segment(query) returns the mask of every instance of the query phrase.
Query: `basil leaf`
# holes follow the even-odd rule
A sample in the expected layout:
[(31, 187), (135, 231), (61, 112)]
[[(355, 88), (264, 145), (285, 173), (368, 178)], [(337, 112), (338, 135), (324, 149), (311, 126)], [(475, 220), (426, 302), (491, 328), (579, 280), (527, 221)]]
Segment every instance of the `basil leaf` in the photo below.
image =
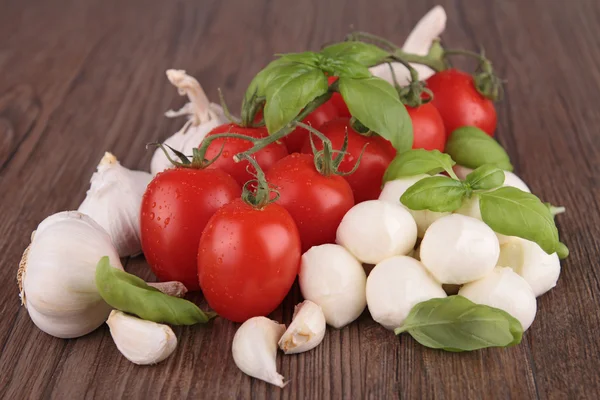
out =
[(321, 54), (331, 58), (335, 58), (354, 61), (364, 66), (370, 67), (381, 63), (384, 59), (388, 57), (389, 53), (374, 45), (356, 41), (347, 41), (338, 43), (328, 46), (321, 50)]
[(412, 210), (429, 210), (439, 212), (451, 212), (456, 210), (461, 207), (463, 199), (469, 193), (462, 182), (443, 176), (436, 176), (427, 178), (420, 180), (407, 189), (401, 197), (400, 200), (405, 206)]
[(493, 191), (479, 193), (480, 208), (483, 221), (496, 232), (506, 235), (520, 237), (535, 242), (548, 254), (556, 252), (559, 245), (558, 231), (551, 213), (547, 207), (536, 196), (513, 187), (503, 187)]
[(506, 152), (498, 142), (478, 128), (470, 126), (465, 126), (457, 129), (453, 131), (446, 145), (445, 151), (460, 165), (474, 169), (486, 164), (490, 164), (507, 171), (512, 171), (513, 167)]
[(198, 323), (205, 323), (217, 315), (214, 312), (205, 313), (192, 302), (167, 295), (148, 285), (142, 279), (116, 268), (110, 265), (109, 258), (105, 256), (101, 258), (97, 266), (95, 278), (97, 288), (102, 298), (111, 306), (117, 309), (137, 316), (146, 320), (174, 325), (192, 325)]
[(328, 88), (327, 78), (321, 70), (316, 68), (300, 64), (294, 64), (292, 65), (283, 65), (274, 69), (275, 74), (266, 84), (266, 104), (264, 110), (264, 118), (269, 133), (275, 133), (295, 118), (308, 103), (317, 97), (327, 92)]
[(367, 78), (372, 76), (368, 68), (357, 62), (352, 60), (337, 59), (325, 57), (319, 65), (319, 68), (331, 76), (354, 78), (356, 79)]
[(413, 141), (412, 123), (404, 105), (400, 102), (397, 91), (388, 82), (376, 77), (361, 79), (355, 79), (340, 77), (338, 81), (341, 94), (352, 115), (368, 128), (390, 141), (394, 148), (401, 153), (411, 149)]
[(417, 341), (424, 346), (453, 352), (470, 351), (491, 347), (506, 347), (521, 343), (523, 332), (520, 322), (505, 311), (484, 305), (476, 304), (464, 297), (457, 295), (444, 298), (437, 298), (419, 303), (412, 308), (403, 325), (395, 330), (396, 335), (406, 331)]
[(503, 185), (505, 178), (504, 171), (490, 164), (486, 164), (476, 169), (472, 172), (468, 174), (465, 181), (474, 190), (488, 190), (497, 188)]
[(556, 249), (556, 252), (559, 258), (559, 259), (563, 259), (567, 258), (569, 254), (569, 250), (567, 246), (561, 242), (559, 242)]
[(265, 88), (267, 83), (276, 75), (276, 70), (274, 74), (274, 71), (276, 68), (284, 65), (288, 65), (291, 63), (284, 59), (281, 58), (274, 60), (270, 63), (253, 78), (247, 89), (244, 97), (242, 109), (244, 110), (247, 106), (247, 104), (253, 100), (253, 98), (265, 96)]
[(422, 149), (413, 149), (397, 155), (392, 161), (385, 172), (383, 179), (383, 183), (400, 178), (425, 174), (433, 175), (443, 171), (450, 171), (455, 163), (450, 156), (437, 150), (429, 151)]
[(317, 53), (313, 52), (302, 52), (300, 53), (289, 53), (280, 55), (280, 59), (292, 63), (297, 63), (304, 64), (310, 66), (317, 67), (321, 62), (323, 56)]

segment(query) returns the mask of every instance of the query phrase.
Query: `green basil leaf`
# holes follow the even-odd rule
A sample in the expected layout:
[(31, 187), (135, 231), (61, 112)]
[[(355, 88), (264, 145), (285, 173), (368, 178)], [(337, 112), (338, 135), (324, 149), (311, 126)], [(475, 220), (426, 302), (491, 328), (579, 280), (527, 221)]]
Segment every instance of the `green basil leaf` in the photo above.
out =
[(327, 92), (328, 88), (327, 78), (321, 70), (316, 68), (300, 64), (292, 64), (274, 68), (275, 75), (266, 83), (266, 104), (264, 110), (264, 118), (269, 133), (275, 133), (295, 118), (306, 105), (317, 97)]
[(325, 72), (330, 76), (345, 77), (357, 79), (367, 78), (372, 76), (368, 68), (357, 62), (352, 60), (346, 60), (325, 57), (319, 65), (320, 69)]
[(110, 266), (109, 258), (105, 256), (101, 258), (97, 266), (95, 278), (97, 288), (102, 298), (111, 306), (117, 309), (137, 316), (146, 320), (174, 325), (192, 325), (198, 323), (206, 323), (217, 314), (210, 312), (206, 313), (201, 310), (193, 303), (184, 299), (169, 296), (148, 285), (141, 279), (122, 270)]
[(490, 164), (507, 171), (512, 171), (513, 167), (506, 152), (498, 142), (478, 128), (470, 126), (465, 126), (457, 129), (453, 131), (447, 143), (445, 151), (460, 165), (474, 169), (486, 164)]
[(483, 221), (496, 232), (506, 235), (520, 237), (535, 242), (548, 254), (556, 252), (559, 245), (558, 231), (551, 213), (545, 204), (540, 201), (536, 196), (513, 187), (503, 187), (493, 191), (479, 193), (480, 208)]
[(518, 344), (522, 341), (523, 330), (519, 321), (505, 311), (484, 305), (476, 304), (464, 297), (457, 295), (444, 298), (437, 298), (419, 303), (412, 308), (403, 325), (395, 330), (396, 335), (406, 331), (418, 342), (427, 347), (455, 352), (476, 350), (491, 347), (505, 347)]
[(560, 259), (564, 259), (568, 257), (569, 253), (569, 250), (567, 246), (561, 242), (559, 242), (557, 246), (556, 252), (558, 256)]
[(265, 92), (266, 84), (276, 75), (276, 71), (273, 71), (278, 67), (291, 64), (290, 62), (284, 59), (281, 58), (274, 60), (270, 63), (254, 77), (247, 89), (244, 97), (242, 109), (247, 108), (247, 103), (251, 102), (254, 97), (261, 97), (265, 96)]
[(504, 171), (492, 165), (486, 164), (476, 169), (472, 172), (468, 174), (465, 181), (474, 190), (489, 190), (497, 188), (503, 185), (505, 178)]
[(440, 172), (445, 171), (449, 172), (455, 163), (450, 156), (437, 150), (429, 151), (422, 149), (413, 149), (397, 155), (392, 161), (385, 172), (383, 179), (383, 183), (400, 178), (425, 174), (435, 175)]
[(451, 212), (456, 210), (461, 207), (463, 199), (469, 193), (462, 182), (443, 176), (436, 176), (427, 178), (420, 180), (407, 189), (401, 197), (400, 200), (405, 206), (412, 210), (429, 210), (439, 212)]
[(300, 53), (289, 53), (280, 55), (280, 59), (292, 63), (297, 63), (304, 64), (310, 66), (316, 67), (320, 64), (323, 57), (321, 54), (313, 52), (302, 52)]
[(340, 77), (338, 82), (340, 92), (352, 115), (368, 128), (390, 141), (394, 148), (400, 153), (410, 150), (413, 142), (412, 122), (404, 105), (400, 102), (397, 91), (388, 82), (376, 77), (361, 79), (355, 79)]
[(321, 54), (331, 58), (335, 58), (354, 61), (364, 66), (370, 67), (381, 63), (384, 59), (388, 57), (389, 53), (374, 45), (356, 41), (347, 41), (338, 43), (328, 46), (321, 50)]

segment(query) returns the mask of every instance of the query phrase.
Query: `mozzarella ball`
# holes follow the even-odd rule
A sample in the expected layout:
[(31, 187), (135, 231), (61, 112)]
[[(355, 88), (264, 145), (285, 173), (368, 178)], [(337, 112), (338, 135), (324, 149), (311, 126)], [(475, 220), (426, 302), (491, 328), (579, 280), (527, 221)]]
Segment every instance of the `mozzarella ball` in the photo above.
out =
[(376, 265), (368, 277), (366, 287), (366, 294), (368, 309), (374, 320), (386, 328), (391, 330), (401, 326), (412, 308), (418, 303), (434, 298), (446, 297), (446, 294), (439, 283), (435, 281), (420, 262), (408, 256), (397, 256), (385, 260)]
[(341, 246), (333, 244), (326, 244), (318, 246), (314, 246), (302, 255), (299, 277), (299, 285), (304, 298), (313, 302), (321, 307), (327, 323), (336, 328), (340, 328), (350, 323), (360, 316), (366, 305), (365, 287), (366, 283), (366, 274), (361, 264), (345, 249)]
[(515, 318), (520, 321), (524, 331), (530, 327), (535, 317), (537, 307), (535, 295), (527, 282), (510, 268), (506, 267), (498, 267), (485, 277), (476, 281), (466, 284), (459, 290), (458, 294), (476, 303), (504, 310)]
[(400, 198), (408, 188), (418, 181), (424, 178), (430, 177), (430, 175), (424, 174), (402, 178), (386, 182), (382, 191), (379, 197), (379, 200), (401, 205), (412, 215), (417, 225), (417, 234), (419, 238), (422, 238), (426, 230), (433, 222), (442, 217), (451, 214), (446, 212), (436, 212), (428, 210), (412, 210), (406, 207), (400, 202)]
[(360, 203), (351, 208), (346, 214), (338, 227), (336, 241), (348, 250), (360, 261), (365, 263), (376, 264), (385, 259), (397, 255), (406, 255), (413, 249), (417, 239), (417, 227), (413, 218), (405, 208), (398, 204), (394, 204), (378, 200), (373, 200)]
[(442, 218), (432, 224), (425, 234), (420, 246), (420, 255), (421, 261), (437, 280), (444, 284), (463, 284), (483, 277), (494, 269), (497, 263), (500, 251), (498, 239), (493, 231), (484, 223), (477, 219), (458, 214), (453, 214)]
[(500, 249), (500, 255), (497, 265), (503, 267), (510, 267), (519, 275), (524, 278), (531, 287), (536, 297), (545, 293), (555, 287), (561, 271), (560, 261), (556, 253), (548, 254), (536, 243), (517, 237), (512, 237), (510, 241), (502, 245)]
[(462, 180), (466, 179), (466, 176), (473, 171), (473, 169), (457, 164), (453, 166), (453, 170), (457, 177)]

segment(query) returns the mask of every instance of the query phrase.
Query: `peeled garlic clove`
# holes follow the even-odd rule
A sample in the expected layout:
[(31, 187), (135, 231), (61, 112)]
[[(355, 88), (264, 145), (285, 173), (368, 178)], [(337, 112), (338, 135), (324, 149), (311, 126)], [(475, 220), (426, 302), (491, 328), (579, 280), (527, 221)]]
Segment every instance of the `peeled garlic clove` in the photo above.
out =
[[(164, 114), (168, 117), (188, 116), (188, 120), (181, 130), (165, 140), (164, 144), (169, 146), (187, 155), (191, 155), (194, 148), (200, 144), (208, 132), (228, 121), (221, 107), (217, 104), (210, 103), (198, 81), (181, 70), (169, 69), (166, 73), (170, 82), (177, 87), (181, 95), (187, 95), (190, 101), (179, 110), (175, 111), (171, 110)], [(155, 151), (151, 161), (151, 173), (154, 175), (173, 166), (164, 153), (160, 148)], [(176, 155), (167, 147), (168, 152), (172, 158), (177, 159)]]
[(130, 170), (120, 165), (113, 153), (106, 152), (91, 179), (91, 186), (78, 211), (87, 215), (93, 219), (108, 232), (118, 252), (120, 257), (132, 256), (141, 253), (140, 232), (140, 224), (139, 219), (142, 197), (147, 186), (152, 178), (151, 174), (141, 171)]
[(276, 322), (265, 317), (253, 317), (242, 324), (234, 336), (232, 347), (232, 352), (235, 363), (241, 371), (250, 376), (267, 382), (282, 388), (284, 387), (283, 376), (278, 373), (276, 369), (276, 361), (277, 345), (279, 340), (285, 331), (285, 325)]
[(313, 349), (321, 343), (324, 337), (326, 328), (326, 321), (321, 307), (308, 300), (296, 305), (292, 322), (279, 341), (279, 347), (287, 354), (294, 354), (304, 352)]
[(159, 363), (171, 355), (177, 346), (177, 339), (172, 329), (166, 325), (144, 320), (124, 313), (120, 311), (113, 310), (106, 322), (110, 329), (111, 336), (120, 352), (130, 361), (139, 365), (146, 365)]
[(108, 256), (112, 266), (122, 269), (119, 257), (107, 232), (88, 216), (75, 211), (56, 213), (41, 222), (32, 238), (32, 242), (25, 252), (19, 266), (18, 279), (21, 299), (34, 323), (43, 331), (53, 336), (63, 338), (72, 338), (84, 335), (99, 327), (107, 318), (111, 310), (98, 293), (95, 282), (96, 265), (102, 256)]

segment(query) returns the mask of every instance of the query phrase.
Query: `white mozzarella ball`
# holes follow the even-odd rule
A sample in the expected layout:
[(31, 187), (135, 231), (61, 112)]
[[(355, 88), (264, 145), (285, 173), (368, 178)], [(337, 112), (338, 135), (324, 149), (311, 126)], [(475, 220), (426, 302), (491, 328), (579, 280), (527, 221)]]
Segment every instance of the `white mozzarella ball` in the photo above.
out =
[(396, 256), (385, 260), (376, 265), (368, 277), (366, 287), (366, 294), (368, 309), (374, 320), (386, 328), (391, 330), (401, 326), (412, 308), (418, 303), (434, 298), (446, 297), (446, 294), (439, 283), (431, 276), (420, 262), (408, 256)]
[(366, 284), (366, 274), (361, 264), (345, 249), (341, 246), (333, 244), (326, 244), (318, 246), (314, 246), (302, 255), (299, 277), (299, 285), (304, 298), (313, 302), (321, 307), (327, 323), (336, 328), (340, 328), (350, 323), (360, 316), (366, 306), (365, 288)]
[(466, 179), (466, 176), (471, 173), (473, 169), (457, 164), (453, 166), (453, 170), (457, 177), (462, 180)]
[(372, 264), (376, 264), (385, 259), (397, 255), (406, 255), (413, 249), (417, 238), (417, 227), (413, 218), (405, 208), (398, 204), (394, 204), (378, 200), (372, 200), (357, 204), (348, 211), (342, 220), (337, 230), (336, 242), (348, 250), (361, 262)]
[(412, 210), (406, 207), (400, 202), (400, 198), (408, 188), (412, 186), (415, 183), (424, 178), (430, 177), (430, 175), (424, 174), (402, 178), (386, 182), (382, 191), (379, 197), (379, 200), (401, 205), (406, 208), (413, 217), (417, 225), (418, 237), (422, 238), (426, 230), (433, 222), (442, 217), (451, 213), (443, 212), (436, 212), (428, 210)]
[(437, 280), (444, 284), (463, 284), (483, 277), (491, 271), (496, 266), (500, 251), (498, 239), (493, 231), (484, 223), (477, 219), (458, 214), (453, 214), (442, 218), (432, 224), (425, 234), (420, 246), (420, 257), (421, 261)]
[(482, 304), (503, 310), (511, 315), (515, 318), (520, 321), (524, 331), (530, 327), (536, 315), (537, 305), (535, 296), (531, 288), (527, 282), (510, 268), (506, 267), (498, 267), (485, 277), (476, 281), (466, 284), (459, 290), (458, 294), (478, 304)]
[(536, 243), (517, 237), (512, 237), (510, 241), (502, 245), (500, 249), (500, 255), (497, 265), (503, 267), (510, 267), (519, 275), (524, 278), (531, 287), (536, 297), (545, 293), (555, 287), (561, 271), (560, 261), (556, 253), (548, 254)]

